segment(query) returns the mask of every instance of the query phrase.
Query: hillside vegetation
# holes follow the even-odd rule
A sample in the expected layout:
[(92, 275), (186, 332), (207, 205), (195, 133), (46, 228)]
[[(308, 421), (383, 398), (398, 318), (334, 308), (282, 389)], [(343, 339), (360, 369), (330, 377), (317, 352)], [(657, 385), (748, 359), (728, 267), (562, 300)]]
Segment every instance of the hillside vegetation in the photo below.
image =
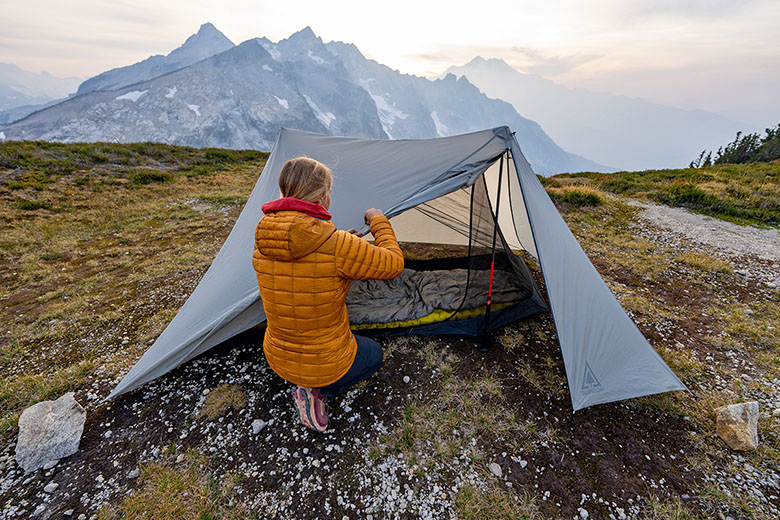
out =
[(564, 174), (541, 180), (552, 193), (575, 178), (579, 184), (623, 197), (686, 208), (690, 210), (737, 223), (758, 226), (780, 226), (780, 159), (767, 163), (743, 164), (722, 164), (700, 168), (623, 172), (612, 174), (590, 173)]
[(758, 133), (743, 134), (739, 131), (734, 140), (724, 147), (720, 147), (713, 159), (712, 152), (702, 151), (698, 158), (690, 163), (690, 167), (703, 167), (720, 164), (741, 164), (763, 162), (771, 162), (780, 159), (780, 124), (775, 128), (767, 128), (763, 136)]
[[(468, 338), (414, 337), (382, 339), (386, 362), (376, 376), (331, 404), (331, 428), (325, 436), (312, 435), (298, 425), (287, 385), (272, 373), (260, 351), (261, 335), (243, 335), (232, 348), (218, 349), (110, 403), (102, 400), (165, 327), (201, 279), (231, 229), (268, 156), (258, 152), (174, 147), (156, 144), (69, 144), (0, 142), (0, 462), (0, 498), (6, 518), (61, 517), (64, 511), (107, 519), (165, 517), (172, 518), (355, 518), (372, 511), (373, 517), (503, 519), (588, 518), (710, 519), (770, 519), (780, 511), (780, 427), (772, 411), (780, 408), (780, 292), (774, 284), (779, 264), (753, 256), (708, 249), (643, 219), (637, 200), (683, 206), (718, 218), (765, 227), (779, 225), (780, 163), (632, 173), (560, 175), (542, 180), (577, 239), (639, 329), (691, 391), (668, 393), (572, 411), (552, 317), (548, 313), (498, 330), (487, 354)], [(24, 407), (72, 389), (88, 413), (80, 450), (51, 469), (24, 475), (12, 461), (17, 419)], [(715, 435), (714, 406), (748, 400), (760, 401), (759, 450), (745, 453), (731, 452)], [(543, 290), (540, 268), (531, 260), (531, 270)], [(266, 421), (261, 432), (252, 434), (255, 419)], [(50, 481), (60, 485), (54, 494), (42, 491)], [(421, 253), (407, 243), (406, 254)]]

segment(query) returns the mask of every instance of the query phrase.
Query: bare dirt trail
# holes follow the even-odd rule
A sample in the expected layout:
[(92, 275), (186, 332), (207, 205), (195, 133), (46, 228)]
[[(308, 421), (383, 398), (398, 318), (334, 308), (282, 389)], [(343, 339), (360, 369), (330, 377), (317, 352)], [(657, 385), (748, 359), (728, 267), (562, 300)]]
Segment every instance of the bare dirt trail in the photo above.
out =
[(681, 208), (631, 201), (631, 205), (642, 208), (640, 217), (658, 226), (710, 247), (740, 255), (754, 255), (763, 259), (780, 262), (780, 229), (764, 229), (739, 225), (704, 215), (693, 213)]

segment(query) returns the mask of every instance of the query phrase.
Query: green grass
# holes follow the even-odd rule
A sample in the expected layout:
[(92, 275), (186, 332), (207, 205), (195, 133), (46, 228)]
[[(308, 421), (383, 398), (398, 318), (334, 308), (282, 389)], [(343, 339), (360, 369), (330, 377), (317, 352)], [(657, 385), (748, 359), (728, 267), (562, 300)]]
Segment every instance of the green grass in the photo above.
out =
[(52, 206), (51, 202), (46, 201), (30, 200), (21, 200), (14, 203), (15, 207), (27, 211), (32, 211), (40, 209), (52, 210)]
[[(15, 431), (18, 414), (28, 406), (70, 390), (79, 390), (93, 380), (96, 369), (126, 372), (184, 301), (166, 299), (150, 309), (135, 295), (181, 283), (194, 284), (212, 261), (258, 178), (268, 154), (254, 151), (199, 149), (150, 143), (126, 144), (72, 144), (10, 141), (0, 143), (0, 316), (4, 331), (0, 338), (0, 369), (5, 370), (0, 382), (0, 441), (6, 442)], [(186, 203), (195, 199), (226, 209), (220, 212), (198, 212)], [(182, 168), (199, 168), (202, 174), (188, 177)], [(130, 343), (119, 348), (125, 335), (132, 337)], [(100, 330), (101, 341), (92, 340), (95, 331)]]
[(162, 461), (142, 465), (140, 478), (141, 488), (115, 505), (105, 505), (97, 515), (100, 520), (110, 520), (119, 519), (130, 520), (154, 518), (173, 520), (195, 520), (238, 519), (257, 518), (242, 505), (234, 506), (235, 496), (234, 489), (240, 479), (234, 475), (230, 475), (221, 481), (216, 480), (208, 466), (210, 461), (193, 451), (185, 455), (185, 459), (178, 464), (174, 462), (174, 454), (169, 451)]
[(548, 189), (576, 184), (627, 197), (686, 208), (732, 222), (761, 226), (780, 226), (780, 160), (769, 163), (738, 164), (726, 164), (697, 169), (691, 168), (683, 169), (653, 170), (637, 172), (620, 172), (612, 174), (590, 173), (564, 174), (551, 177), (543, 182)]

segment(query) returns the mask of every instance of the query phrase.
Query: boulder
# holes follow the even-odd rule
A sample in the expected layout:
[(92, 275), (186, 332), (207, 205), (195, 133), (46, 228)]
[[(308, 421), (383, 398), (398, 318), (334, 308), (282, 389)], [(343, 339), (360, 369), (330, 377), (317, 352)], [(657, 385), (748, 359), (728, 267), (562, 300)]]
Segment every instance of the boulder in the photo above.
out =
[(717, 422), (716, 431), (719, 437), (725, 441), (733, 450), (747, 451), (757, 449), (758, 443), (757, 427), (759, 412), (759, 404), (755, 401), (743, 403), (724, 406), (716, 409)]
[(75, 453), (78, 449), (86, 418), (86, 413), (83, 407), (74, 399), (74, 393), (70, 392), (54, 401), (42, 401), (24, 410), (18, 421), (19, 431), (15, 454), (16, 461), (25, 472), (30, 472), (42, 467), (51, 461), (57, 460)]

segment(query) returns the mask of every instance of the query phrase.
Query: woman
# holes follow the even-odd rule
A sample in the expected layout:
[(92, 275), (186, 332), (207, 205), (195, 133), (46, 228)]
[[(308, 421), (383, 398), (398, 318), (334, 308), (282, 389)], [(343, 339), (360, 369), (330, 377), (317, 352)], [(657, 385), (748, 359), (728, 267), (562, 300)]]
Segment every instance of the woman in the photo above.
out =
[(328, 427), (325, 401), (375, 373), (382, 364), (382, 350), (378, 343), (370, 339), (353, 335), (350, 330), (345, 300), (351, 280), (392, 279), (403, 271), (403, 256), (388, 220), (380, 210), (373, 208), (366, 210), (364, 217), (375, 239), (375, 246), (357, 236), (355, 230), (345, 231), (337, 230), (329, 213), (332, 177), (328, 168), (314, 159), (300, 157), (286, 162), (280, 173), (279, 184), (282, 198), (262, 205), (263, 216), (256, 229), (253, 262), (267, 319), (264, 352), (270, 366), (281, 377), (297, 386), (293, 394), (301, 421), (306, 426), (322, 433)]

